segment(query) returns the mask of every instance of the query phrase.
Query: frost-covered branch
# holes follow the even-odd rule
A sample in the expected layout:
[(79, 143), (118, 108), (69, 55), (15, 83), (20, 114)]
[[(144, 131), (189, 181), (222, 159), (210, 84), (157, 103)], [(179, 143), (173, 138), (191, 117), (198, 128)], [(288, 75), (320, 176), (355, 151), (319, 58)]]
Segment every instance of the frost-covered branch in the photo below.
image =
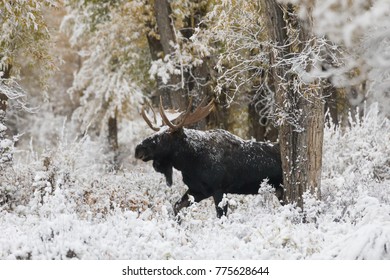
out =
[[(171, 100), (177, 105), (182, 106), (185, 104), (185, 96), (190, 95), (197, 95), (207, 94), (209, 82), (208, 75), (210, 69), (207, 63), (208, 47), (194, 39), (193, 35), (197, 30), (206, 28), (201, 22), (208, 8), (206, 2), (202, 1), (169, 1), (168, 8), (169, 12), (165, 11), (164, 16), (157, 9), (163, 9), (163, 6), (155, 7), (154, 12), (157, 23), (156, 26), (160, 29), (154, 34), (148, 34), (159, 42), (157, 45), (161, 44), (162, 52), (158, 48), (152, 47), (154, 56), (149, 73), (151, 79), (156, 80), (159, 88), (165, 90), (174, 96)], [(169, 25), (163, 24), (168, 18)], [(169, 44), (166, 43), (169, 39)]]
[(357, 0), (353, 1), (345, 0), (328, 0), (320, 1), (296, 0), (292, 1), (280, 0), (280, 2), (293, 2), (299, 9), (298, 15), (302, 17), (310, 13), (313, 18), (313, 31), (319, 36), (325, 36), (334, 43), (340, 45), (344, 49), (343, 54), (343, 64), (335, 67), (328, 67), (327, 72), (332, 74), (334, 78), (332, 81), (336, 86), (354, 86), (363, 83), (367, 84), (366, 88), (367, 92), (368, 100), (377, 101), (381, 104), (381, 109), (388, 112), (390, 102), (387, 96), (390, 83), (390, 61), (389, 57), (390, 49), (390, 34), (389, 30), (390, 20), (388, 12), (390, 9), (390, 2), (386, 0), (369, 1), (365, 0)]
[(10, 78), (12, 79), (0, 79), (0, 94), (4, 94), (7, 98), (8, 99), (7, 103), (9, 103), (9, 101), (12, 101), (12, 105), (18, 109), (24, 110), (24, 111), (32, 113), (35, 112), (34, 108), (30, 108), (27, 104), (26, 97), (27, 97), (27, 93), (25, 91), (14, 78)]
[(0, 1), (0, 69), (7, 69), (11, 64), (13, 72), (12, 76), (18, 76), (20, 70), (21, 64), (29, 63), (35, 67), (40, 67), (42, 72), (40, 79), (43, 85), (54, 69), (56, 69), (55, 60), (48, 51), (51, 45), (51, 35), (47, 27), (43, 14), (46, 7), (55, 7), (59, 5), (59, 0), (32, 1), (16, 0), (14, 1)]
[(202, 43), (207, 54), (215, 62), (215, 69), (218, 71), (215, 76), (217, 98), (223, 96), (222, 100), (226, 100), (228, 106), (240, 98), (251, 98), (255, 109), (262, 120), (261, 123), (265, 124), (269, 121), (269, 117), (274, 111), (274, 91), (269, 85), (269, 53), (272, 47), (267, 39), (265, 27), (261, 15), (261, 7), (258, 1), (224, 1), (213, 6), (203, 23), (209, 28), (202, 30), (197, 30), (194, 39), (200, 46)]

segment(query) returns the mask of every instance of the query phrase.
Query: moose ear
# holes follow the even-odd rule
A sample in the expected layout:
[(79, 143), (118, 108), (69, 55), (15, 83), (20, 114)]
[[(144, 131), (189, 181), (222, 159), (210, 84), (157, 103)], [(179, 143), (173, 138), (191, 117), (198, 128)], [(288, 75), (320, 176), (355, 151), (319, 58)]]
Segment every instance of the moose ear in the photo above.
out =
[(172, 164), (167, 160), (154, 160), (153, 163), (154, 170), (163, 174), (164, 174), (165, 178), (166, 178), (166, 182), (168, 186), (172, 186), (173, 181), (172, 179), (172, 175), (173, 171)]

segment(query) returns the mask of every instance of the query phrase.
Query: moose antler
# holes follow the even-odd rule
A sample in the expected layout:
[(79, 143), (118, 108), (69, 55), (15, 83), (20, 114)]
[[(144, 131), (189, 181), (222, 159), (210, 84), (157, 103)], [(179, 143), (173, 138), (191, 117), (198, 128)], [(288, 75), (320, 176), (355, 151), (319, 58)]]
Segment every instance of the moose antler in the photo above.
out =
[[(190, 112), (192, 105), (192, 98), (190, 99), (189, 104), (186, 110), (176, 118), (174, 120), (170, 121), (167, 117), (163, 108), (161, 96), (160, 97), (160, 114), (164, 123), (168, 126), (169, 126), (172, 131), (175, 131), (185, 126), (187, 126), (195, 123), (206, 117), (212, 110), (214, 106), (214, 99), (211, 100), (209, 104), (203, 107), (200, 106), (205, 102), (205, 97), (200, 104), (195, 110), (192, 114)], [(177, 124), (172, 123), (176, 121), (177, 121), (179, 120), (181, 121)]]
[[(214, 98), (207, 105), (202, 107), (206, 99), (204, 98), (198, 107), (193, 111), (195, 112), (190, 113), (192, 105), (192, 97), (190, 100), (187, 109), (183, 112), (177, 117), (171, 120), (167, 116), (165, 111), (162, 105), (162, 97), (160, 96), (159, 112), (161, 116), (163, 124), (167, 125), (171, 131), (176, 131), (185, 126), (187, 126), (195, 123), (206, 117), (212, 110), (214, 106)], [(146, 104), (142, 107), (141, 112), (143, 118), (150, 128), (158, 132), (161, 128), (157, 126), (156, 114), (151, 105), (147, 101)], [(145, 111), (146, 105), (150, 108), (153, 113), (154, 120), (155, 126), (152, 122), (148, 117)]]
[(156, 114), (151, 105), (146, 100), (146, 104), (142, 106), (141, 113), (141, 114), (143, 118), (150, 128), (154, 130), (154, 131), (158, 131), (161, 129), (158, 127), (154, 126), (150, 120), (147, 116), (145, 112), (145, 109), (146, 105), (150, 108), (153, 113), (154, 121), (154, 123), (157, 123), (156, 118)]
[(186, 117), (184, 124), (184, 126), (186, 126), (197, 123), (198, 122), (204, 118), (213, 110), (214, 106), (214, 98), (205, 106), (202, 105), (206, 102), (206, 98), (203, 98), (203, 99), (197, 108), (190, 114)]
[[(187, 116), (189, 113), (192, 106), (192, 98), (190, 99), (189, 104), (186, 110), (176, 118), (173, 120), (169, 120), (162, 105), (162, 98), (160, 95), (160, 102), (159, 111), (162, 119), (165, 124), (170, 127), (172, 131), (175, 131), (183, 127), (185, 121)], [(177, 121), (178, 119), (182, 119), (181, 120), (177, 125), (173, 124), (173, 121)]]

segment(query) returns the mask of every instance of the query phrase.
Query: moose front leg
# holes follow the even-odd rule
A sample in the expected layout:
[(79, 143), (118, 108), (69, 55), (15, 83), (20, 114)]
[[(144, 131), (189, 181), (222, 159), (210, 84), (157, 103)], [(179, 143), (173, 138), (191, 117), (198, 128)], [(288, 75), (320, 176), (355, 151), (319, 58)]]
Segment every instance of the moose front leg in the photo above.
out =
[(200, 193), (195, 193), (188, 190), (182, 197), (182, 198), (175, 203), (174, 208), (174, 214), (177, 215), (183, 207), (184, 208), (185, 208), (191, 205), (192, 201), (191, 203), (189, 196), (193, 196), (195, 202), (199, 202), (204, 199), (208, 197)]

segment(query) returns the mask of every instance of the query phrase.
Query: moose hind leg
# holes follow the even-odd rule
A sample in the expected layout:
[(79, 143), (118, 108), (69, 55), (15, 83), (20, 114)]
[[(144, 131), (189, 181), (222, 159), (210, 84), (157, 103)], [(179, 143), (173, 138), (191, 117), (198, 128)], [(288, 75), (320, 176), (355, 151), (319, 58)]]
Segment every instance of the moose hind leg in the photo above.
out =
[(275, 194), (278, 200), (281, 204), (282, 205), (284, 205), (283, 197), (284, 195), (284, 187), (282, 186), (278, 186), (277, 188), (276, 186)]
[(225, 205), (219, 205), (222, 203), (223, 197), (224, 192), (216, 192), (213, 196), (214, 201), (216, 209), (218, 219), (219, 218), (223, 217), (222, 216), (227, 214), (228, 204), (226, 201)]

